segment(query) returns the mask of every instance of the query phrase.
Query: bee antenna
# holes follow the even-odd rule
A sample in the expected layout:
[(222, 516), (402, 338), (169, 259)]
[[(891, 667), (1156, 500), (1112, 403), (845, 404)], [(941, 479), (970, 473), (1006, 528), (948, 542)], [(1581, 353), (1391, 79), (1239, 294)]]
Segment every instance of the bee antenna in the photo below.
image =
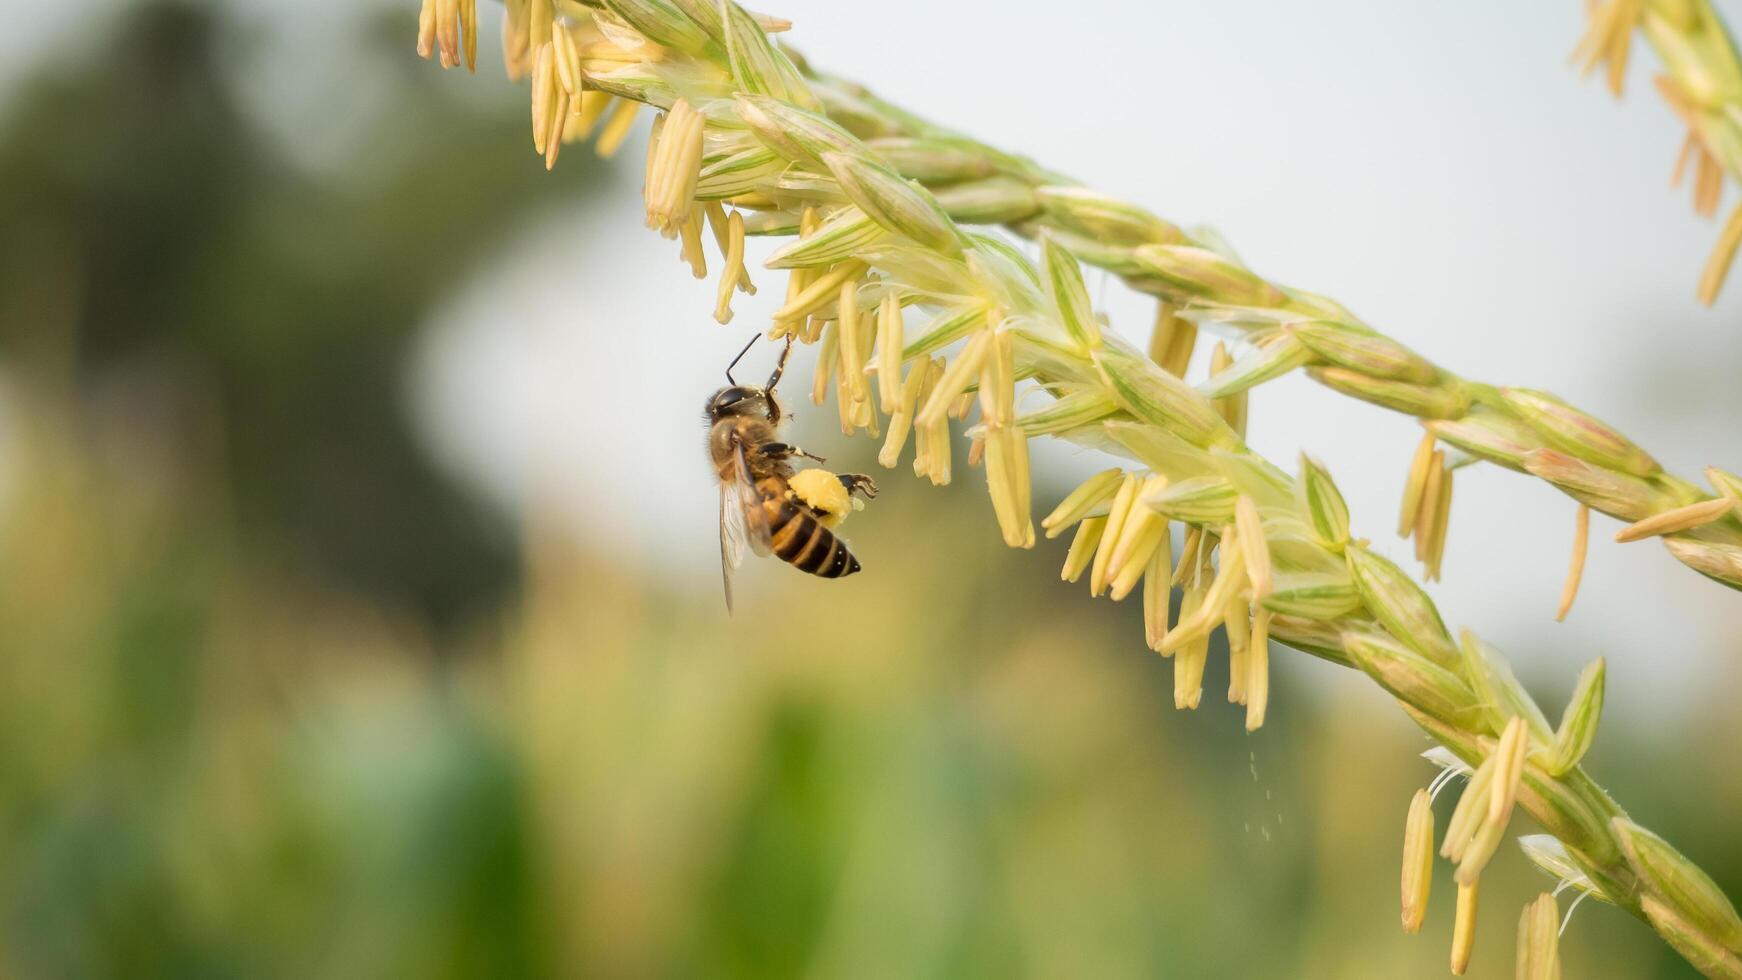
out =
[(738, 354), (728, 366), (726, 370), (726, 377), (729, 384), (735, 386), (736, 382), (732, 375), (732, 370), (754, 344), (760, 335), (753, 335), (742, 350)]

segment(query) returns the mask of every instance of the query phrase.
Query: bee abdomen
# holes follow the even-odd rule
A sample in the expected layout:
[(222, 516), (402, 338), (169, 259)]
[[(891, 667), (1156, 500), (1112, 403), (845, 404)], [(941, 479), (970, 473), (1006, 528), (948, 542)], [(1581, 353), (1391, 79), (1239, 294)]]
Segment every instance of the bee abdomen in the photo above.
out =
[(781, 501), (779, 512), (772, 522), (771, 542), (774, 555), (804, 572), (826, 578), (842, 577), (859, 571), (861, 566), (845, 544), (810, 513), (785, 501)]

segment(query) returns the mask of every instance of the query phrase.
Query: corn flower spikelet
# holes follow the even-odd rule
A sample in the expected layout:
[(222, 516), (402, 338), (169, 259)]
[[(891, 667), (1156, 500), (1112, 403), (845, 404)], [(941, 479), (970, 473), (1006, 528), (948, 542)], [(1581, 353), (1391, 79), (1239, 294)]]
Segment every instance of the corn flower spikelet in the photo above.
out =
[[(1221, 400), (1299, 367), (1338, 392), (1419, 417), (1442, 443), (1484, 461), (1544, 479), (1593, 508), (1630, 522), (1706, 499), (1701, 487), (1669, 473), (1614, 429), (1546, 393), (1494, 387), (1459, 377), (1376, 331), (1332, 299), (1267, 281), (1248, 269), (1217, 235), (1202, 229), (1191, 233), (1130, 203), (1066, 182), (1051, 170), (932, 125), (852, 84), (821, 74), (775, 50), (762, 31), (789, 25), (740, 11), (727, 19), (691, 3), (687, 14), (639, 4), (606, 4), (597, 12), (563, 0), (511, 0), (503, 25), (511, 79), (535, 74), (543, 47), (572, 52), (533, 84), (535, 146), (554, 164), (554, 151), (543, 136), (560, 95), (569, 107), (558, 148), (604, 124), (597, 145), (607, 156), (619, 147), (643, 101), (663, 110), (681, 97), (666, 80), (700, 64), (717, 67), (733, 79), (713, 89), (722, 99), (743, 91), (775, 101), (749, 106), (746, 120), (769, 145), (752, 147), (715, 139), (705, 156), (699, 197), (755, 209), (747, 234), (789, 234), (795, 214), (810, 210), (808, 177), (783, 171), (790, 156), (821, 170), (821, 159), (857, 136), (888, 165), (875, 180), (848, 179), (868, 195), (904, 175), (925, 185), (943, 215), (963, 223), (997, 223), (1103, 268), (1160, 299), (1150, 352), (1170, 374), (1183, 372), (1201, 326), (1229, 335), (1247, 348), (1201, 388)], [(1604, 24), (1603, 43), (1580, 48), (1603, 63), (1625, 49), (1626, 28), (1645, 32), (1682, 90), (1702, 93), (1704, 141), (1742, 159), (1742, 106), (1727, 104), (1742, 87), (1733, 44), (1708, 0), (1607, 0), (1594, 6), (1593, 30)], [(1672, 556), (1709, 578), (1742, 590), (1742, 518), (1734, 517), (1660, 539)], [(808, 250), (812, 259), (875, 244), (886, 235), (872, 212), (853, 206)], [(1526, 464), (1535, 449), (1569, 453), (1625, 493), (1589, 494), (1579, 480), (1558, 479), (1554, 469)], [(1428, 515), (1417, 541), (1431, 579), (1439, 576), (1449, 500)], [(847, 125), (815, 124), (774, 104), (782, 101), (804, 112), (838, 112)], [(1726, 228), (1726, 240), (1742, 241), (1741, 207)], [(566, 89), (562, 67), (572, 61), (578, 90)], [(686, 75), (682, 81), (691, 96), (709, 80)], [(825, 268), (800, 261), (776, 266), (798, 270)], [(814, 341), (822, 324), (811, 323), (808, 336)]]
[[(1711, 0), (1603, 0), (1589, 4), (1589, 24), (1572, 57), (1586, 76), (1602, 68), (1608, 90), (1618, 98), (1622, 94), (1635, 31), (1644, 37), (1662, 63), (1663, 71), (1652, 78), (1655, 89), (1686, 130), (1670, 181), (1678, 186), (1690, 177), (1693, 211), (1706, 218), (1717, 214), (1726, 178), (1742, 182), (1742, 61), (1735, 44)], [(1698, 299), (1709, 306), (1721, 290), (1742, 238), (1742, 208), (1741, 204), (1727, 217), (1698, 283)]]
[(477, 15), (476, 0), (423, 0), (419, 20), (417, 51), (424, 59), (435, 57), (443, 68), (453, 68), (463, 63), (469, 71), (475, 71), (477, 47)]
[[(545, 2), (509, 3), (504, 43), (534, 80), (535, 137), (552, 163), (578, 106), (620, 144), (638, 104), (659, 112), (644, 187), (650, 225), (677, 238), (691, 270), (705, 275), (701, 226), (725, 215), (721, 297), (744, 284), (742, 235), (795, 236), (766, 261), (790, 277), (772, 332), (819, 346), (813, 398), (834, 395), (845, 432), (881, 433), (883, 466), (898, 466), (911, 439), (915, 474), (942, 485), (952, 479), (952, 423), (976, 413), (966, 433), (981, 448), (995, 526), (1013, 547), (1034, 544), (1027, 440), (1047, 435), (1114, 451), (1123, 463), (1086, 481), (1039, 524), (1048, 537), (1074, 532), (1062, 576), (1118, 600), (1142, 590), (1147, 644), (1174, 660), (1176, 706), (1198, 707), (1211, 632), (1225, 630), (1236, 671), (1229, 690), (1251, 730), (1262, 725), (1269, 694), (1269, 638), (1369, 675), (1437, 742), (1476, 771), (1444, 836), (1458, 863), (1460, 936), (1481, 870), (1496, 853), (1515, 806), (1524, 808), (1580, 861), (1595, 891), (1647, 922), (1685, 955), (1719, 961), (1742, 954), (1729, 903), (1683, 855), (1644, 840), (1578, 765), (1598, 713), (1584, 710), (1557, 735), (1493, 649), (1470, 638), (1456, 644), (1430, 599), (1403, 571), (1350, 534), (1349, 513), (1327, 472), (1307, 458), (1292, 476), (1245, 445), (1246, 390), (1285, 371), (1307, 366), (1336, 389), (1425, 416), (1437, 441), (1529, 471), (1599, 509), (1639, 521), (1701, 500), (1618, 434), (1546, 395), (1501, 389), (1482, 394), (1356, 321), (1332, 302), (1262, 281), (1215, 239), (1189, 237), (1169, 223), (966, 141), (923, 132), (864, 93), (803, 70), (769, 40), (766, 25), (734, 4), (603, 1), (598, 9)], [(1153, 357), (1106, 330), (1089, 303), (1078, 257), (1108, 265), (1162, 301)], [(1735, 515), (1664, 533), (1677, 557), (1723, 581)], [(1245, 353), (1212, 356), (1212, 378), (1193, 386), (1169, 368), (1189, 369), (1190, 335), (1206, 324), (1233, 334)], [(951, 206), (1038, 235), (1040, 259), (957, 222)], [(1411, 527), (1443, 538), (1443, 507)], [(1017, 412), (1030, 391), (1051, 399), (1039, 411)], [(1185, 530), (1177, 563), (1171, 548), (1175, 521)], [(1176, 582), (1184, 591), (1176, 612), (1167, 597)]]

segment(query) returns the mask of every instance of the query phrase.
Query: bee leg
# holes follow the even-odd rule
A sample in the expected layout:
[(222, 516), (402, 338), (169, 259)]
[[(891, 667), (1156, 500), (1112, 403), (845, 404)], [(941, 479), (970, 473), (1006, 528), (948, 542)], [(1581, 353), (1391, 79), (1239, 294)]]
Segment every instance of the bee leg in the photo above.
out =
[(765, 386), (766, 390), (772, 392), (779, 382), (782, 376), (789, 358), (792, 351), (795, 335), (789, 333), (786, 338), (786, 342), (775, 368)]
[(794, 457), (802, 457), (820, 464), (827, 462), (824, 458), (805, 451), (795, 446), (778, 442), (764, 444), (759, 451), (763, 456), (778, 459), (786, 459)]
[(841, 474), (837, 477), (850, 496), (854, 493), (859, 493), (866, 499), (874, 499), (878, 494), (878, 489), (874, 481), (870, 476), (863, 474)]

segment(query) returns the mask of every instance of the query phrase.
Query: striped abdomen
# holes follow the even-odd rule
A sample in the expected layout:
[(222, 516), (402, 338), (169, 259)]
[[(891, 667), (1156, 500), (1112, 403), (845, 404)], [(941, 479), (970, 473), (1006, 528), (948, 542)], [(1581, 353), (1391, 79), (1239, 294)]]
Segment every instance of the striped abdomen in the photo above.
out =
[(764, 512), (767, 517), (773, 554), (802, 571), (826, 578), (842, 577), (860, 571), (861, 565), (841, 540), (808, 511), (796, 505), (781, 492), (766, 495), (763, 502)]

